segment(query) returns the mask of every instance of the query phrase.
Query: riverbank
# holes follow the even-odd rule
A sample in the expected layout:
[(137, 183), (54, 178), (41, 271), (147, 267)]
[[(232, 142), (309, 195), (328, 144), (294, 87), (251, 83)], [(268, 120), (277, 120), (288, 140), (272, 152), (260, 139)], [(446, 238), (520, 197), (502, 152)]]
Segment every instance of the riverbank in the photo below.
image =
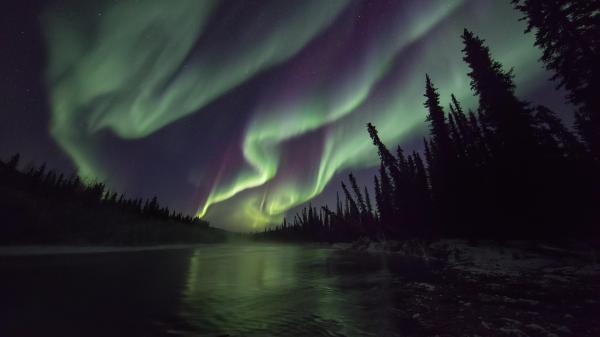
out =
[(401, 291), (407, 304), (396, 312), (404, 330), (409, 330), (408, 336), (542, 336), (546, 337), (569, 336), (600, 336), (600, 323), (597, 318), (600, 313), (600, 263), (597, 250), (583, 244), (576, 244), (577, 249), (543, 244), (534, 245), (526, 242), (508, 242), (502, 245), (489, 242), (481, 242), (475, 246), (461, 240), (442, 240), (428, 245), (416, 242), (358, 242), (348, 245), (333, 245), (338, 249), (379, 254), (383, 253), (401, 255), (429, 262), (443, 262), (443, 267), (436, 272), (437, 276), (429, 282), (409, 282)]
[(109, 253), (138, 252), (168, 250), (193, 249), (203, 245), (201, 244), (167, 244), (165, 245), (141, 246), (67, 246), (61, 245), (53, 246), (49, 245), (37, 246), (30, 246), (26, 245), (20, 246), (0, 246), (0, 257), (4, 257), (56, 255), (62, 255), (67, 254), (71, 255)]

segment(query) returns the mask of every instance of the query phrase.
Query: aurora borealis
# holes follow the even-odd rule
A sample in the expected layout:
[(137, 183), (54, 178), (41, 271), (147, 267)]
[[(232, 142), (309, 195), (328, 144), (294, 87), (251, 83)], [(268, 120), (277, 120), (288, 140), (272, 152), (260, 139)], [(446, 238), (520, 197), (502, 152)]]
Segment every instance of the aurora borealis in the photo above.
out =
[(446, 103), (453, 92), (467, 107), (473, 102), (461, 53), (460, 33), (466, 26), (487, 40), (495, 57), (508, 67), (514, 66), (519, 93), (531, 98), (548, 77), (537, 62), (539, 54), (508, 1), (489, 0), (382, 0), (228, 1), (192, 0), (164, 1), (51, 1), (40, 16), (47, 61), (44, 76), (50, 113), (49, 133), (83, 176), (106, 181), (110, 187), (132, 195), (154, 193), (169, 206), (196, 213), (217, 226), (238, 230), (253, 230), (281, 221), (285, 213), (323, 193), (344, 171), (365, 169), (377, 164), (377, 155), (366, 132), (367, 121), (376, 124), (385, 143), (417, 143), (424, 131), (423, 93), (425, 73), (429, 73)]

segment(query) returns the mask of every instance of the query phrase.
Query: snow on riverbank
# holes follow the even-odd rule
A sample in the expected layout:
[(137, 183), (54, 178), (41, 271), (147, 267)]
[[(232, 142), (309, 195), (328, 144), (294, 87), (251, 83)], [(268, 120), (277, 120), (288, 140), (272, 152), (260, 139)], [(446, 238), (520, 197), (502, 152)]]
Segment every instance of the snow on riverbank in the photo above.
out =
[(598, 249), (583, 243), (572, 243), (569, 248), (515, 241), (503, 243), (480, 241), (475, 245), (470, 245), (464, 240), (449, 240), (445, 239), (431, 244), (416, 241), (394, 242), (373, 242), (369, 240), (362, 240), (346, 245), (333, 245), (337, 249), (395, 256), (403, 256), (429, 261), (442, 262), (443, 269), (433, 268), (435, 276), (423, 281), (416, 281), (399, 274), (403, 303), (398, 309), (399, 321), (414, 330), (409, 336), (426, 336), (555, 337), (564, 336), (593, 337), (600, 336), (600, 324), (597, 318), (600, 311), (600, 264), (597, 259)]
[(600, 265), (594, 251), (582, 252), (578, 250), (569, 250), (543, 245), (536, 245), (524, 242), (509, 242), (503, 245), (487, 243), (483, 243), (479, 245), (470, 245), (460, 240), (443, 240), (432, 245), (432, 249), (444, 250), (448, 252), (448, 264), (451, 268), (468, 273), (495, 276), (503, 276), (514, 277), (534, 273), (543, 279), (550, 279), (554, 281), (565, 282), (576, 276), (587, 276), (600, 275)]
[(364, 239), (350, 244), (334, 244), (334, 248), (353, 251), (364, 251), (370, 253), (384, 253), (397, 254), (422, 259), (426, 261), (435, 260), (445, 262), (449, 268), (468, 273), (482, 275), (515, 277), (526, 274), (537, 273), (545, 279), (562, 282), (568, 282), (572, 277), (591, 276), (600, 276), (600, 264), (598, 250), (589, 249), (585, 250), (570, 250), (543, 244), (538, 244), (522, 241), (513, 241), (502, 244), (486, 241), (482, 241), (475, 245), (468, 244), (467, 240), (445, 239), (429, 244), (417, 240), (405, 241), (375, 241)]

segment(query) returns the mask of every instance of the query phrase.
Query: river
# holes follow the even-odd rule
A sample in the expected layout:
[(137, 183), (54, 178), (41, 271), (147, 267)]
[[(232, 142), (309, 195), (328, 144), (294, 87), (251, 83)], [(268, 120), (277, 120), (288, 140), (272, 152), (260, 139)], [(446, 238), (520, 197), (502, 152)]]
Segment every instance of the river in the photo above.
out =
[(401, 336), (408, 327), (397, 315), (405, 299), (400, 291), (405, 282), (429, 282), (433, 276), (429, 268), (421, 263), (387, 256), (345, 252), (322, 246), (271, 244), (219, 244), (198, 246), (191, 248), (108, 252), (47, 254), (0, 256), (0, 336), (278, 336)]

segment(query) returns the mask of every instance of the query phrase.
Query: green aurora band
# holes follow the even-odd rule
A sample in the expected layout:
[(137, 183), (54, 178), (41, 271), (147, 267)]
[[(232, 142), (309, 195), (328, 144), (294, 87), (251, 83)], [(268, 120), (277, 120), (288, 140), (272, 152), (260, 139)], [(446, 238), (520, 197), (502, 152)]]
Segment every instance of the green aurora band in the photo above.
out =
[[(204, 107), (266, 71), (277, 70), (274, 81), (262, 86), (255, 106), (239, 106), (240, 111), (250, 116), (240, 146), (246, 165), (227, 169), (233, 173), (215, 178), (196, 214), (232, 229), (250, 230), (281, 221), (288, 210), (319, 195), (335, 175), (345, 170), (370, 167), (377, 164), (377, 157), (364, 127), (367, 122), (376, 123), (384, 142), (398, 143), (422, 132), (424, 117), (422, 93), (425, 73), (430, 73), (444, 100), (453, 93), (468, 106), (474, 104), (461, 54), (460, 34), (465, 25), (487, 39), (495, 56), (506, 65), (515, 66), (520, 91), (532, 89), (534, 79), (545, 75), (537, 62), (538, 54), (509, 4), (498, 1), (453, 0), (415, 1), (403, 11), (389, 13), (368, 32), (360, 49), (349, 52), (356, 38), (360, 2), (347, 0), (274, 1), (265, 3), (260, 15), (244, 20), (242, 28), (229, 35), (228, 27), (237, 23), (219, 11), (220, 1), (178, 0), (175, 7), (172, 1), (127, 1), (99, 1), (92, 6), (78, 2), (67, 4), (84, 8), (76, 18), (57, 6), (49, 8), (43, 17), (48, 51), (47, 80), (52, 111), (51, 134), (75, 163), (82, 176), (103, 180), (110, 176), (97, 156), (96, 134), (107, 129), (124, 140), (144, 138), (190, 114), (202, 114)], [(324, 134), (315, 164), (296, 172), (282, 172), (285, 143), (320, 131)]]

